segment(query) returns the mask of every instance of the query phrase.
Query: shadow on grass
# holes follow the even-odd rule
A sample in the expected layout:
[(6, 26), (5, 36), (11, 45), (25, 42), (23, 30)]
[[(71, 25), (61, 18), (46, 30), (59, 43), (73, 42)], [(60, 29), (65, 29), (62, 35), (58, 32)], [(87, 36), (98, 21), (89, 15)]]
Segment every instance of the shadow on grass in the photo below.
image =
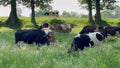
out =
[(39, 25), (37, 23), (33, 23), (34, 27), (35, 28), (39, 28)]
[(89, 24), (94, 25), (106, 26), (110, 26), (107, 21), (102, 20), (100, 23), (90, 22), (88, 22)]
[(6, 27), (16, 30), (20, 30), (22, 27), (22, 23), (23, 22), (19, 21), (15, 23), (11, 23), (11, 21), (8, 25), (8, 22), (6, 25), (6, 22), (4, 22), (0, 21), (0, 27)]
[[(24, 21), (22, 20), (18, 20), (17, 22), (13, 23), (10, 22), (8, 23), (0, 21), (0, 27), (6, 27), (10, 28), (14, 30), (21, 30), (24, 24)], [(31, 23), (35, 26), (32, 27), (36, 28), (38, 28), (40, 27), (36, 24)]]

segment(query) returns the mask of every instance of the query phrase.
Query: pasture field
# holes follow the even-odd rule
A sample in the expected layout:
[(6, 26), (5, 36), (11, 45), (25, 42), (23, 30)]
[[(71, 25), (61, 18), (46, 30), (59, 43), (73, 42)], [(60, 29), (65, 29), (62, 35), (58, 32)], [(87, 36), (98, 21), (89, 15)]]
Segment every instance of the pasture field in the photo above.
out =
[[(56, 46), (51, 44), (50, 46), (44, 45), (38, 50), (36, 49), (36, 45), (34, 44), (29, 45), (27, 44), (22, 44), (24, 45), (21, 49), (17, 47), (16, 47), (14, 39), (14, 34), (16, 30), (12, 29), (8, 27), (0, 27), (0, 68), (120, 68), (120, 39), (119, 39), (116, 37), (109, 37), (105, 40), (108, 40), (104, 42), (102, 46), (102, 51), (100, 52), (99, 53), (98, 48), (99, 47), (95, 46), (91, 48), (85, 48), (85, 49), (82, 53), (81, 51), (78, 53), (72, 54), (70, 57), (67, 53), (67, 50), (70, 46), (73, 39), (76, 34), (77, 33), (81, 30), (83, 26), (88, 24), (86, 20), (87, 19), (80, 19), (71, 18), (73, 19), (66, 18), (62, 18), (62, 20), (66, 20), (66, 24), (67, 23), (71, 22), (69, 23), (77, 24), (70, 34), (64, 33), (53, 32), (57, 40), (58, 38), (59, 44)], [(25, 25), (23, 25), (22, 29), (28, 28), (34, 28), (31, 23), (30, 25), (29, 19), (31, 18), (20, 18), (23, 22), (24, 20)], [(37, 18), (37, 22), (41, 22), (45, 20), (46, 20), (49, 22), (52, 20), (48, 18), (46, 18), (39, 20), (39, 18)], [(114, 19), (118, 21), (116, 21), (110, 22), (109, 24), (113, 23), (113, 25), (116, 25), (116, 22), (118, 25), (119, 19)], [(2, 18), (0, 18), (0, 22), (5, 20), (5, 18), (3, 18), (3, 20), (1, 20)], [(42, 23), (38, 23), (39, 25)], [(110, 20), (105, 19), (108, 21)], [(76, 23), (79, 22), (81, 23)], [(70, 21), (71, 20), (73, 21)]]

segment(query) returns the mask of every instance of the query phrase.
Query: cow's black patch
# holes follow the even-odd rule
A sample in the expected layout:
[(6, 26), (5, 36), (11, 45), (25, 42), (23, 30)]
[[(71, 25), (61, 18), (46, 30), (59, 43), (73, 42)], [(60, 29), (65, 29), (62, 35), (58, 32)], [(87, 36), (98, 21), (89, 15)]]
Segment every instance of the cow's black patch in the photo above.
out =
[(94, 44), (94, 42), (92, 41), (90, 43), (92, 47)]
[(103, 36), (102, 35), (97, 33), (96, 36), (99, 41), (102, 41), (103, 40)]
[(84, 50), (84, 47), (88, 47), (90, 42), (90, 40), (89, 36), (85, 35), (86, 34), (81, 34), (80, 37), (78, 37), (74, 38), (75, 43), (74, 41), (75, 45), (76, 43), (77, 48), (81, 49), (79, 50)]
[(49, 40), (49, 36), (43, 31), (39, 29), (35, 30), (20, 30), (15, 32), (15, 41), (16, 45), (19, 41), (23, 41), (24, 43), (31, 44), (35, 42), (37, 45), (41, 44), (45, 44), (49, 45), (50, 44)]

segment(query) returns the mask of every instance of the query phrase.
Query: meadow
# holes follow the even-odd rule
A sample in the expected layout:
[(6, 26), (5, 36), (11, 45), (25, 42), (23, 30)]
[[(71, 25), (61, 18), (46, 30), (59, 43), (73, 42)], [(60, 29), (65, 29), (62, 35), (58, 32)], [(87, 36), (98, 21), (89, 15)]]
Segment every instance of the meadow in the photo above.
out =
[[(87, 22), (87, 18), (57, 18), (57, 20), (64, 20), (65, 23), (71, 23), (76, 25), (73, 29), (71, 33), (67, 34), (68, 33), (62, 33), (54, 32), (54, 34), (59, 43), (57, 46), (51, 44), (50, 46), (44, 45), (38, 50), (36, 49), (36, 45), (34, 44), (29, 45), (27, 44), (22, 44), (24, 45), (21, 49), (17, 47), (16, 47), (15, 43), (14, 34), (16, 30), (2, 25), (3, 23), (6, 19), (5, 17), (1, 17), (0, 20), (0, 26), (1, 24), (0, 31), (0, 68), (120, 68), (120, 39), (116, 37), (108, 37), (104, 42), (102, 46), (102, 51), (100, 52), (99, 53), (98, 48), (99, 47), (95, 46), (91, 48), (85, 48), (85, 49), (82, 53), (81, 51), (78, 53), (72, 54), (70, 57), (67, 53), (67, 49), (69, 48), (74, 37), (84, 26), (90, 24)], [(22, 17), (20, 18), (23, 23), (21, 30), (22, 29), (35, 29), (33, 24), (30, 22), (30, 18), (26, 18)], [(43, 18), (36, 18), (37, 24), (41, 26), (41, 22), (48, 21), (46, 22), (50, 22), (56, 18), (41, 17)], [(104, 19), (107, 23), (108, 24), (114, 26), (119, 25), (120, 19)], [(57, 22), (56, 20), (53, 22)]]

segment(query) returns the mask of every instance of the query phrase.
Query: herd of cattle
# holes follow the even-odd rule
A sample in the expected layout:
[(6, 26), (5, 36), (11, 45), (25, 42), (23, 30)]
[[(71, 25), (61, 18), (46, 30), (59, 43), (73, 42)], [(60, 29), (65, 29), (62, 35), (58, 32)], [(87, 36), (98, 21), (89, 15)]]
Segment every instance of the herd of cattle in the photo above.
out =
[[(68, 50), (69, 55), (73, 50), (74, 52), (79, 50), (80, 49), (81, 51), (84, 50), (85, 47), (90, 47), (94, 45), (98, 45), (98, 46), (100, 49), (103, 42), (103, 40), (106, 40), (104, 39), (108, 37), (107, 36), (111, 35), (112, 36), (116, 36), (120, 37), (120, 27), (118, 26), (103, 26), (90, 25), (86, 26), (75, 36), (71, 45), (69, 49)], [(59, 24), (50, 26), (50, 28), (47, 27), (49, 27), (48, 23), (43, 23), (40, 27), (39, 29), (29, 30), (19, 30), (15, 32), (15, 43), (17, 44), (22, 41), (22, 42), (30, 44), (34, 43), (39, 46), (43, 45), (44, 44), (50, 45), (50, 43), (58, 44), (58, 42), (54, 36), (52, 32), (53, 31), (63, 32), (67, 32), (67, 33), (71, 32), (71, 31), (73, 27), (73, 25), (69, 24)]]

